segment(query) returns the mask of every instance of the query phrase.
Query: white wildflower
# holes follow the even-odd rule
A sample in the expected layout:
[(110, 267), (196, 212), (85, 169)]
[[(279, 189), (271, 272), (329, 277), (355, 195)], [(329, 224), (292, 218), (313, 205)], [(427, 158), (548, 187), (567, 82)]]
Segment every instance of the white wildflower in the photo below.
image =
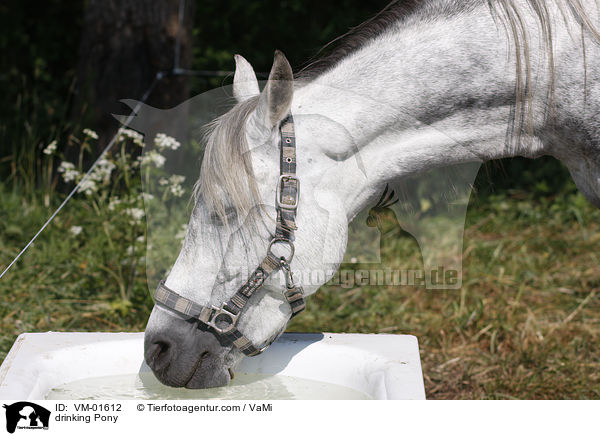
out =
[(144, 192), (142, 192), (139, 196), (139, 198), (146, 202), (148, 202), (155, 198), (154, 197), (152, 194)]
[(163, 156), (157, 153), (151, 153), (152, 161), (157, 168), (161, 168), (166, 160), (167, 159)]
[(141, 222), (142, 218), (146, 215), (143, 209), (137, 208), (127, 208), (124, 212), (132, 218), (132, 223), (136, 223)]
[(185, 180), (185, 176), (179, 175), (173, 175), (168, 179), (169, 185), (170, 183), (169, 189), (172, 194), (176, 197), (180, 197), (184, 194), (185, 190), (184, 189), (181, 185)]
[(70, 233), (74, 235), (75, 236), (79, 235), (82, 231), (82, 227), (80, 226), (71, 226), (70, 230), (69, 228)]
[(83, 192), (87, 195), (91, 195), (97, 191), (98, 187), (96, 183), (92, 178), (88, 177), (87, 179), (83, 180), (79, 186), (79, 192)]
[(159, 185), (164, 186), (168, 185), (169, 183), (169, 181), (165, 178), (160, 178), (159, 181)]
[(134, 246), (128, 246), (126, 250), (126, 254), (129, 256), (133, 255), (135, 249)]
[(58, 141), (54, 140), (53, 141), (49, 143), (43, 151), (43, 153), (47, 155), (51, 155), (56, 151), (57, 147), (57, 142)]
[(91, 179), (96, 182), (101, 182), (107, 185), (110, 181), (110, 177), (112, 172), (117, 166), (112, 162), (104, 158), (99, 161), (90, 175)]
[(89, 137), (93, 139), (98, 139), (98, 134), (94, 131), (88, 128), (85, 128), (83, 131), (84, 134)]
[(65, 161), (63, 161), (59, 166), (58, 171), (61, 172), (72, 169), (76, 168), (75, 167), (73, 163)]
[(185, 192), (184, 188), (180, 185), (173, 185), (169, 187), (170, 192), (176, 197), (181, 197)]
[(169, 182), (173, 185), (178, 184), (182, 184), (185, 180), (185, 176), (181, 175), (173, 175), (169, 178)]
[(68, 183), (73, 181), (77, 179), (80, 175), (79, 171), (75, 169), (75, 165), (69, 162), (62, 161), (58, 168), (58, 172), (63, 174), (63, 180)]
[(138, 237), (137, 236), (136, 241), (140, 243), (144, 243), (146, 239), (144, 235), (142, 235)]
[(152, 163), (156, 168), (160, 168), (165, 164), (166, 158), (154, 150), (139, 157), (138, 156), (138, 160), (141, 165), (146, 165)]
[(112, 197), (109, 201), (108, 208), (110, 211), (114, 211), (115, 207), (120, 204), (122, 202), (120, 198), (116, 197)]
[(152, 152), (150, 154), (152, 161), (157, 168), (161, 168), (166, 160), (166, 158), (158, 153)]
[(144, 146), (143, 135), (136, 131), (131, 129), (126, 128), (122, 128), (120, 130), (119, 129), (120, 139), (124, 137), (125, 138), (133, 139), (132, 140), (135, 144), (141, 147), (143, 147)]
[(158, 133), (154, 139), (154, 143), (158, 148), (158, 149), (162, 150), (166, 149), (175, 150), (179, 148), (181, 144), (174, 138), (167, 135), (163, 133)]

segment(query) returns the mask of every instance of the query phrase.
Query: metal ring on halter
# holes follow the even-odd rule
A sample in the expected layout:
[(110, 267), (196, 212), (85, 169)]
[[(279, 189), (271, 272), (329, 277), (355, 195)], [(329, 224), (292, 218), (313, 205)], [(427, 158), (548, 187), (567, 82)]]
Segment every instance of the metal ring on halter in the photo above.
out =
[(228, 310), (223, 307), (212, 306), (213, 313), (211, 317), (206, 324), (211, 327), (216, 331), (221, 334), (227, 333), (233, 330), (235, 327), (239, 314), (235, 314)]
[[(293, 257), (295, 252), (295, 248), (293, 243), (291, 240), (284, 238), (273, 238), (270, 242), (267, 251), (267, 253), (272, 255), (277, 258), (279, 258), (283, 257), (284, 259), (288, 264), (291, 263)], [(272, 246), (276, 243), (283, 243), (288, 244), (290, 250), (290, 254), (287, 258), (283, 256), (276, 256), (272, 251)]]

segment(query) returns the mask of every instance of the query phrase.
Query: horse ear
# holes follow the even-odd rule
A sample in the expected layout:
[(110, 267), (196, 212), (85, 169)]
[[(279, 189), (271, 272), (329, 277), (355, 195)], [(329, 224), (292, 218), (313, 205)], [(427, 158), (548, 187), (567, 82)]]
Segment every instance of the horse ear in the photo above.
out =
[(262, 121), (267, 127), (272, 128), (280, 121), (286, 117), (289, 112), (291, 106), (293, 94), (293, 73), (290, 65), (284, 54), (280, 51), (276, 49), (274, 57), (274, 62), (265, 88), (261, 94), (257, 108), (257, 114)]
[(233, 84), (233, 92), (235, 99), (239, 102), (244, 101), (260, 93), (257, 79), (254, 71), (250, 63), (246, 59), (241, 56), (236, 54), (235, 57), (236, 67)]

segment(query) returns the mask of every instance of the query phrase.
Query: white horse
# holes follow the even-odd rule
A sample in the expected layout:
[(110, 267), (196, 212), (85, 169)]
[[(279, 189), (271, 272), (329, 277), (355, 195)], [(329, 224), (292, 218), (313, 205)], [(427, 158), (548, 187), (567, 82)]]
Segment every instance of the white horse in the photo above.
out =
[[(294, 79), (290, 65), (281, 52), (276, 52), (271, 74), (262, 93), (251, 65), (242, 56), (235, 56), (234, 96), (239, 103), (229, 112), (213, 122), (206, 149), (195, 204), (184, 245), (165, 284), (185, 301), (204, 307), (222, 307), (249, 277), (239, 271), (253, 271), (265, 257), (275, 224), (275, 192), (280, 172), (280, 127), (290, 112), (294, 116), (297, 147), (297, 176), (302, 185), (296, 225), (292, 271), (323, 270), (325, 264), (340, 265), (346, 248), (349, 222), (367, 206), (377, 200), (387, 183), (440, 166), (510, 157), (552, 155), (566, 164), (580, 190), (594, 204), (600, 207), (600, 126), (596, 118), (600, 108), (600, 48), (595, 27), (600, 12), (594, 0), (430, 0), (396, 2), (341, 40), (340, 48)], [(157, 303), (150, 317), (145, 334), (145, 360), (160, 380), (167, 385), (200, 388), (226, 385), (243, 353), (211, 327), (181, 314), (180, 310)], [(235, 326), (256, 349), (268, 344), (284, 330), (292, 312), (283, 294), (279, 272), (274, 273), (248, 301)], [(330, 278), (305, 286), (304, 295), (309, 295)]]

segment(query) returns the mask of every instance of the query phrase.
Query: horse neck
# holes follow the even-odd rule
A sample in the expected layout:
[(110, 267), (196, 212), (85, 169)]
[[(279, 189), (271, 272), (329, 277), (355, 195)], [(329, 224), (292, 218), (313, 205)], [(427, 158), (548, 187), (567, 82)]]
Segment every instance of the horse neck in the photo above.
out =
[(533, 156), (541, 153), (540, 141), (523, 141), (519, 149), (506, 147), (507, 131), (515, 96), (515, 66), (509, 55), (506, 35), (503, 28), (495, 24), (486, 5), (467, 13), (428, 20), (411, 20), (391, 26), (390, 30), (355, 52), (309, 82), (300, 83), (295, 93), (292, 111), (299, 116), (298, 131), (300, 147), (313, 147), (312, 153), (322, 152), (335, 163), (325, 175), (340, 190), (349, 220), (370, 203), (387, 182), (438, 167), (472, 161), (480, 161), (516, 155)]

